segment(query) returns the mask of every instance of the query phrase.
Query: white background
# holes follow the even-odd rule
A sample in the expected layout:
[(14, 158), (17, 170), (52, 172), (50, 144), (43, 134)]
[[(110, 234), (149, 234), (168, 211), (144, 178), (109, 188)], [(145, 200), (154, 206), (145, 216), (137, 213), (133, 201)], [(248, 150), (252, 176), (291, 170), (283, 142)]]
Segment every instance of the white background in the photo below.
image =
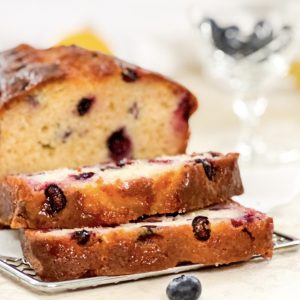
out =
[[(162, 72), (183, 83), (195, 93), (200, 100), (200, 108), (191, 120), (192, 136), (189, 147), (190, 151), (202, 151), (209, 150), (224, 151), (232, 149), (240, 125), (231, 110), (232, 91), (209, 80), (203, 74), (197, 55), (199, 43), (193, 31), (189, 16), (192, 1), (184, 0), (128, 0), (124, 1), (82, 0), (0, 0), (0, 50), (12, 47), (19, 43), (26, 42), (38, 47), (50, 47), (67, 35), (90, 26), (106, 40), (116, 55), (150, 69)], [(298, 299), (300, 291), (299, 282), (300, 278), (299, 253), (283, 256), (277, 256), (269, 263), (243, 265), (217, 271), (206, 271), (198, 273), (204, 285), (203, 299), (279, 299), (285, 298)], [(246, 193), (237, 199), (246, 204), (271, 213), (275, 218), (276, 228), (300, 236), (299, 210), (300, 206), (300, 164), (267, 167), (263, 166), (241, 166)], [(300, 92), (293, 87), (293, 83), (289, 79), (278, 83), (265, 93), (270, 99), (270, 104), (262, 123), (262, 132), (280, 139), (282, 143), (290, 141), (300, 144)], [(164, 290), (169, 278), (165, 278), (148, 281), (143, 281), (59, 296), (55, 299), (113, 299), (165, 299)], [(44, 299), (14, 283), (7, 278), (0, 275), (0, 300), (23, 299)]]

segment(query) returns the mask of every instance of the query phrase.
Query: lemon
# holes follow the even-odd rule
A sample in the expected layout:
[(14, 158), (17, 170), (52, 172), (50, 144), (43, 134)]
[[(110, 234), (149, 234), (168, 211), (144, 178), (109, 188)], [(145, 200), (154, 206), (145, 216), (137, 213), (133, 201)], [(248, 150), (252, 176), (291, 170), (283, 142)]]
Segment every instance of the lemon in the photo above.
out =
[(68, 36), (59, 42), (58, 45), (76, 45), (85, 48), (89, 50), (98, 51), (100, 51), (106, 54), (112, 54), (112, 53), (109, 47), (103, 39), (96, 34), (95, 33), (92, 29), (88, 28), (86, 28), (86, 29)]
[(294, 77), (297, 87), (300, 88), (300, 61), (298, 60), (299, 61), (294, 61), (291, 65), (289, 73)]

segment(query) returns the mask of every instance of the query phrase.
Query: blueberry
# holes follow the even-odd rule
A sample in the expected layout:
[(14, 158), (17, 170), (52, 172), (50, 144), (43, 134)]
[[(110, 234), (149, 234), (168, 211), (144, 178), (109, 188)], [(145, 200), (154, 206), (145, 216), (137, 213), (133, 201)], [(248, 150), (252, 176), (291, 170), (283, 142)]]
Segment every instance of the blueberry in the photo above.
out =
[(80, 117), (86, 114), (90, 109), (92, 105), (95, 100), (94, 98), (83, 98), (78, 102), (77, 107), (77, 111)]
[(85, 180), (90, 178), (94, 176), (96, 174), (93, 172), (83, 172), (85, 173), (81, 173), (78, 175), (69, 175), (73, 178), (77, 180)]
[(58, 186), (54, 184), (50, 184), (45, 190), (44, 192), (46, 199), (46, 209), (47, 213), (52, 214), (57, 213), (63, 209), (65, 208), (67, 201), (66, 197), (63, 192)]
[(173, 279), (169, 284), (166, 291), (167, 295), (170, 300), (196, 300), (200, 297), (202, 290), (201, 284), (198, 278), (194, 276), (187, 276), (183, 275), (181, 276)]
[(131, 141), (126, 132), (124, 128), (121, 128), (112, 133), (108, 139), (107, 140), (107, 146), (110, 152), (110, 156), (115, 162), (119, 162), (125, 158), (129, 158), (131, 156), (131, 152), (132, 146)]
[(76, 241), (79, 245), (83, 245), (87, 243), (90, 239), (91, 234), (90, 233), (90, 232), (84, 229), (80, 231), (75, 231), (72, 236), (72, 239), (75, 239)]
[(139, 77), (136, 71), (130, 68), (124, 68), (122, 71), (121, 76), (122, 74), (122, 78), (125, 82), (129, 82), (128, 83), (136, 81)]
[(196, 238), (197, 239), (201, 241), (207, 241), (210, 237), (211, 231), (210, 227), (210, 223), (207, 217), (203, 216), (198, 216), (194, 218), (192, 222), (193, 231)]
[(216, 171), (213, 165), (206, 159), (202, 159), (198, 158), (199, 159), (195, 159), (195, 163), (197, 164), (201, 163), (203, 167), (206, 175), (209, 180), (212, 181), (215, 175)]

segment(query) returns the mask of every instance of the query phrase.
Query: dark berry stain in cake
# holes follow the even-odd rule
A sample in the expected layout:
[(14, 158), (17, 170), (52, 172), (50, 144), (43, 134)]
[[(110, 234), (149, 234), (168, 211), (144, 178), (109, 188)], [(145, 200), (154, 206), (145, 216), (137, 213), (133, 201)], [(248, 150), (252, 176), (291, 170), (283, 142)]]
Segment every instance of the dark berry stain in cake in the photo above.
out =
[(136, 81), (139, 77), (136, 71), (131, 68), (130, 68), (126, 67), (128, 68), (123, 68), (121, 75), (122, 75), (122, 79), (126, 82), (132, 82)]
[(232, 226), (237, 228), (238, 227), (242, 226), (244, 223), (242, 219), (231, 219), (231, 222)]
[(177, 108), (174, 114), (182, 118), (183, 120), (188, 121), (189, 118), (192, 112), (193, 107), (191, 97), (189, 93), (185, 93), (182, 97)]
[(55, 184), (51, 184), (45, 189), (44, 193), (46, 198), (46, 211), (47, 213), (52, 214), (60, 212), (61, 210), (65, 208), (67, 201), (66, 197), (61, 189)]
[(139, 109), (137, 102), (134, 102), (128, 109), (128, 114), (129, 112), (132, 116), (133, 114), (134, 119), (138, 119), (140, 110)]
[(77, 244), (82, 245), (84, 245), (90, 240), (91, 234), (90, 232), (84, 229), (80, 231), (75, 231), (72, 235), (72, 239), (76, 240)]
[(37, 97), (32, 95), (28, 95), (26, 98), (27, 102), (33, 107), (35, 107), (39, 106), (40, 103), (39, 102), (37, 99)]
[(249, 231), (245, 226), (242, 230), (242, 232), (246, 233), (249, 237), (251, 240), (252, 241), (256, 240), (254, 239), (256, 238), (252, 235), (251, 231)]
[(213, 165), (206, 159), (202, 159), (199, 158), (194, 160), (194, 162), (197, 164), (201, 163), (203, 167), (206, 175), (209, 180), (212, 181), (214, 176), (215, 176), (215, 169)]
[(77, 175), (76, 174), (72, 175), (70, 175), (70, 177), (75, 179), (76, 180), (85, 180), (90, 178), (94, 176), (96, 174), (93, 172), (83, 172), (85, 173), (81, 173)]
[(72, 134), (74, 132), (70, 129), (68, 130), (67, 130), (63, 133), (62, 138), (62, 142), (65, 143), (66, 143), (66, 142)]
[(231, 223), (234, 227), (238, 227), (243, 225), (246, 224), (252, 223), (256, 217), (254, 212), (250, 211), (248, 211), (245, 215), (240, 218), (235, 219), (231, 219)]
[(248, 211), (246, 215), (245, 214), (244, 218), (247, 223), (252, 223), (254, 221), (255, 217), (255, 213), (251, 211)]
[(88, 113), (92, 106), (95, 100), (95, 98), (91, 97), (85, 97), (80, 100), (77, 105), (77, 111), (79, 115), (79, 116), (83, 116), (87, 113)]
[(201, 241), (207, 241), (210, 237), (211, 230), (210, 227), (210, 223), (207, 217), (203, 216), (198, 216), (194, 218), (192, 222), (193, 232), (196, 238), (197, 239)]
[(107, 146), (109, 150), (111, 159), (112, 159), (116, 162), (118, 162), (125, 158), (131, 157), (131, 153), (132, 147), (131, 141), (126, 132), (124, 128), (122, 128), (118, 130), (114, 132), (113, 132), (107, 140)]

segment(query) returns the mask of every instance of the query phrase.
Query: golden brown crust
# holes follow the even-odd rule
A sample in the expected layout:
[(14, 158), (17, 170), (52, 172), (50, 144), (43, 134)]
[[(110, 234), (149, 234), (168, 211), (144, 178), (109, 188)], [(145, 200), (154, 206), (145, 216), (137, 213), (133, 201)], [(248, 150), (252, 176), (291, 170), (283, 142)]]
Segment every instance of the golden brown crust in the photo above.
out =
[(68, 78), (82, 78), (87, 79), (91, 78), (99, 80), (108, 76), (122, 76), (122, 73), (129, 68), (135, 72), (139, 78), (147, 77), (154, 80), (163, 81), (167, 84), (178, 94), (186, 94), (190, 108), (187, 112), (189, 117), (197, 108), (197, 100), (189, 91), (180, 85), (160, 75), (129, 64), (114, 57), (103, 54), (99, 52), (91, 51), (75, 46), (63, 46), (46, 49), (36, 49), (28, 45), (22, 44), (15, 48), (0, 53), (0, 107), (18, 97), (23, 96), (37, 87), (50, 81)]
[[(177, 170), (167, 172), (152, 178), (141, 178), (124, 182), (119, 180), (112, 184), (105, 184), (100, 180), (94, 185), (85, 185), (81, 188), (61, 187), (67, 200), (65, 208), (54, 214), (50, 214), (45, 211), (45, 204), (46, 200), (44, 190), (36, 191), (25, 181), (16, 176), (7, 176), (1, 180), (0, 203), (16, 203), (10, 213), (0, 208), (0, 219), (5, 225), (9, 225), (13, 228), (71, 228), (87, 226), (91, 227), (104, 225), (106, 226), (126, 223), (130, 221), (135, 220), (144, 215), (149, 215), (191, 211), (224, 201), (231, 197), (243, 193), (243, 188), (237, 162), (238, 154), (232, 153), (217, 159), (208, 159), (214, 168), (214, 174), (212, 180), (208, 178), (202, 164), (187, 164)], [(7, 193), (14, 190), (19, 192)]]
[(200, 241), (195, 236), (191, 225), (167, 226), (154, 228), (140, 227), (130, 230), (115, 230), (109, 233), (90, 232), (90, 239), (83, 244), (70, 235), (49, 235), (39, 231), (25, 230), (22, 245), (25, 257), (31, 264), (40, 277), (48, 281), (56, 281), (103, 275), (114, 275), (129, 274), (153, 271), (174, 267), (183, 263), (214, 265), (228, 264), (233, 262), (249, 260), (253, 255), (261, 255), (266, 258), (271, 258), (273, 249), (272, 240), (273, 220), (265, 215), (259, 214), (256, 218), (239, 226), (235, 226), (228, 220), (211, 223), (211, 231), (210, 238), (206, 241)]

